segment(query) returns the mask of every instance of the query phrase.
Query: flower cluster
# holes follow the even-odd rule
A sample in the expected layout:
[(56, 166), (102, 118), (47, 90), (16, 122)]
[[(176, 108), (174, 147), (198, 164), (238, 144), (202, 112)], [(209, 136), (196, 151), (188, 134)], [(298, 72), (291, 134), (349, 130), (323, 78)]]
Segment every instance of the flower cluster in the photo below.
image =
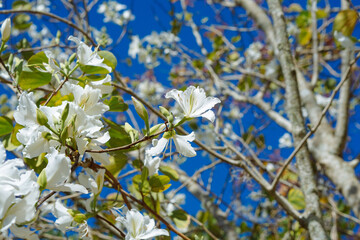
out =
[(121, 26), (126, 24), (130, 21), (134, 20), (134, 15), (132, 15), (131, 10), (126, 10), (126, 5), (121, 4), (116, 1), (115, 1), (109, 0), (111, 1), (104, 2), (100, 5), (98, 9), (98, 13), (103, 14), (104, 14), (105, 18), (104, 17), (104, 22), (112, 22), (116, 24)]
[(154, 68), (160, 64), (157, 60), (158, 56), (164, 58), (166, 61), (171, 56), (177, 55), (177, 52), (175, 51), (176, 43), (180, 40), (177, 36), (172, 33), (166, 32), (156, 33), (158, 32), (152, 32), (152, 34), (145, 37), (141, 40), (138, 36), (133, 36), (130, 44), (128, 53), (132, 58), (136, 58), (138, 55), (138, 61), (145, 64), (149, 68)]

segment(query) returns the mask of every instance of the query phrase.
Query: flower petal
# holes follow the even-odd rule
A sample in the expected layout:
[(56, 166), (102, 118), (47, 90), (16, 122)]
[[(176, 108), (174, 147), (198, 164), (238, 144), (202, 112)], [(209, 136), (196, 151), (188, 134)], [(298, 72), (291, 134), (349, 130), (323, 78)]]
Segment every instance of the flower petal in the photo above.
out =
[(189, 142), (191, 142), (195, 139), (195, 135), (193, 131), (191, 134), (185, 136), (177, 135), (176, 135), (173, 137), (176, 148), (179, 153), (187, 157), (192, 157), (196, 156), (196, 153), (194, 149)]
[(168, 142), (168, 139), (162, 138), (161, 139), (157, 141), (153, 141), (153, 147), (148, 150), (148, 153), (152, 156), (158, 155), (159, 154), (164, 151), (164, 149), (166, 146)]

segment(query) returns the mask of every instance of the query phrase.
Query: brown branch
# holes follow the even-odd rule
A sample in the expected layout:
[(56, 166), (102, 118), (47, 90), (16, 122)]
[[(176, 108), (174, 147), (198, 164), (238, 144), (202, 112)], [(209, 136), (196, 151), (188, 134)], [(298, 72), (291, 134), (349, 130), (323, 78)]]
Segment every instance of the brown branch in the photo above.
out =
[(16, 10), (12, 9), (10, 10), (0, 10), (0, 14), (8, 14), (27, 13), (37, 15), (41, 15), (49, 17), (57, 20), (66, 24), (82, 33), (91, 43), (94, 47), (98, 46), (96, 44), (88, 34), (80, 27), (68, 20), (56, 15), (51, 13), (38, 11), (32, 10)]

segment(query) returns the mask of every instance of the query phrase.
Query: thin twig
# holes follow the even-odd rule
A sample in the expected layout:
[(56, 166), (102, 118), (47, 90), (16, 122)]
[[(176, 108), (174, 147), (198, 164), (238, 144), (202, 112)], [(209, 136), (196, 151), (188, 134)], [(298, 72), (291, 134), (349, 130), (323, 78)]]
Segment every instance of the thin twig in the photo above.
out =
[(27, 13), (37, 15), (42, 15), (50, 17), (62, 22), (68, 25), (82, 33), (91, 43), (92, 45), (96, 47), (96, 44), (94, 40), (80, 27), (68, 20), (54, 14), (46, 12), (31, 10), (16, 10), (13, 9), (9, 10), (0, 10), (0, 14), (6, 14)]

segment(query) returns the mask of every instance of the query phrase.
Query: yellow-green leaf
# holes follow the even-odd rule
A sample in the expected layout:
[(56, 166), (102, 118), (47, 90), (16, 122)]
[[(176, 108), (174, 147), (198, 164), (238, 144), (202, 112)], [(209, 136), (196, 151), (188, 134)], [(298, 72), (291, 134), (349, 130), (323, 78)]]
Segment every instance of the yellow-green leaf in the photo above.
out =
[(104, 100), (104, 103), (109, 106), (109, 111), (116, 112), (123, 112), (127, 110), (128, 109), (128, 105), (124, 102), (123, 98), (119, 96), (113, 96), (109, 99)]
[(333, 26), (333, 31), (338, 31), (342, 33), (342, 34), (346, 36), (350, 36), (352, 33), (355, 27), (355, 25), (357, 21), (358, 16), (356, 11), (354, 10), (343, 10), (339, 12), (335, 18)]
[(172, 180), (177, 181), (178, 181), (179, 177), (179, 174), (172, 168), (168, 166), (160, 166), (159, 170), (164, 174), (172, 179)]
[(22, 71), (20, 75), (18, 83), (21, 88), (25, 90), (32, 90), (41, 86), (43, 86), (47, 84), (51, 81), (52, 76), (50, 73), (38, 72)]
[(9, 118), (5, 116), (1, 116), (0, 119), (0, 136), (3, 136), (8, 134), (12, 132), (13, 128), (13, 125), (11, 119), (9, 119)]
[(312, 32), (310, 28), (301, 28), (299, 36), (299, 44), (301, 45), (305, 45), (309, 43), (312, 37)]
[(293, 206), (295, 209), (299, 210), (303, 210), (305, 207), (305, 201), (304, 196), (301, 190), (292, 188), (294, 189), (290, 189), (288, 193), (288, 197), (287, 197), (289, 201)]
[(172, 212), (170, 218), (171, 216), (171, 218), (175, 224), (179, 229), (187, 229), (190, 223), (190, 218), (188, 214), (182, 210), (178, 209)]
[(171, 182), (170, 181), (170, 179), (168, 176), (162, 175), (155, 175), (151, 177), (149, 181), (151, 188), (152, 191), (157, 192), (161, 192), (166, 190), (167, 189), (172, 185), (167, 183)]
[(28, 61), (28, 67), (33, 71), (38, 71), (40, 67), (43, 70), (45, 70), (43, 63), (48, 63), (49, 60), (44, 52), (40, 52), (38, 53), (37, 53), (31, 57), (30, 58)]

